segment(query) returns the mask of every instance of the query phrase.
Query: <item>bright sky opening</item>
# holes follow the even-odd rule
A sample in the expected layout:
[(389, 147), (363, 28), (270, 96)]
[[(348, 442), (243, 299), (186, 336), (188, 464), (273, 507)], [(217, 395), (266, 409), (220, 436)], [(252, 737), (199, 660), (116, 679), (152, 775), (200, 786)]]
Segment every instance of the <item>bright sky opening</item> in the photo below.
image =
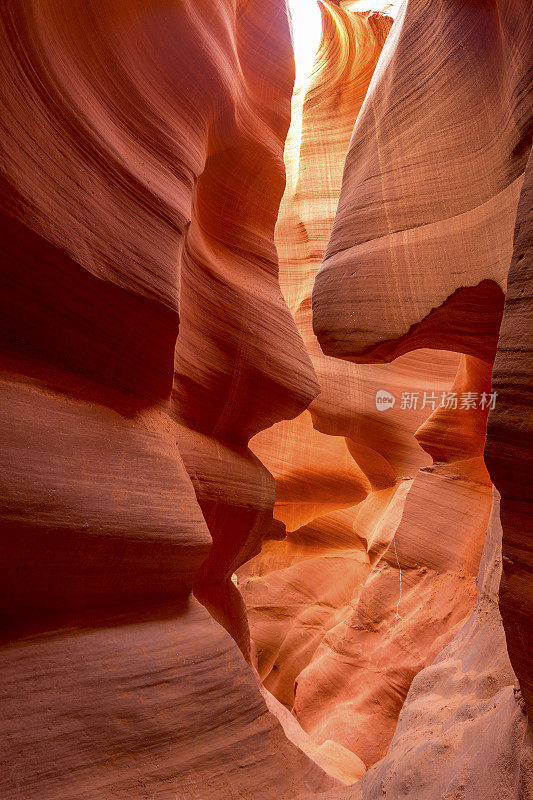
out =
[[(293, 38), (295, 56), (296, 72), (295, 88), (299, 88), (304, 84), (311, 73), (316, 53), (320, 42), (321, 28), (321, 15), (317, 0), (287, 0), (292, 20)], [(402, 0), (351, 0), (342, 6), (348, 10), (361, 12), (374, 11), (380, 11), (395, 17)]]
[(287, 0), (292, 19), (293, 39), (295, 55), (296, 73), (295, 87), (301, 86), (310, 75), (320, 40), (321, 30), (321, 14), (316, 0)]

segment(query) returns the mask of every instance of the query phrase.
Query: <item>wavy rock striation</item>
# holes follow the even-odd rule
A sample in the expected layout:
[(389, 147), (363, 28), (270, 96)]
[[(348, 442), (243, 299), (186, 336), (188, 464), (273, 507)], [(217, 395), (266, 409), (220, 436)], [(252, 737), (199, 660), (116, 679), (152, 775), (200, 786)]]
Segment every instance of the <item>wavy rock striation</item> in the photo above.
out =
[(498, 392), (499, 402), (489, 417), (485, 457), (492, 479), (502, 495), (501, 517), (503, 529), (503, 570), (500, 588), (500, 605), (511, 662), (519, 680), (530, 718), (533, 706), (532, 659), (533, 555), (531, 537), (531, 482), (532, 474), (531, 451), (533, 436), (531, 363), (533, 346), (532, 302), (533, 292), (533, 164), (530, 156), (517, 212), (512, 263), (509, 272), (504, 313), (493, 374), (493, 388)]
[(292, 46), (284, 1), (165, 2), (104, 0), (88, 2), (5, 2), (0, 9), (2, 118), (1, 236), (5, 256), (1, 273), (2, 441), (2, 606), (8, 622), (2, 640), (3, 737), (1, 798), (159, 798), (307, 796), (336, 783), (289, 741), (261, 695), (258, 682), (242, 654), (248, 655), (248, 628), (242, 601), (230, 579), (234, 570), (257, 551), (272, 522), (273, 479), (247, 447), (248, 439), (266, 426), (300, 413), (319, 390), (311, 363), (279, 289), (273, 231), (284, 184), (282, 153), (289, 122), (293, 74)]
[[(335, 223), (313, 294), (314, 329), (326, 353), (358, 361), (388, 361), (407, 351), (424, 347), (457, 351), (492, 362), (508, 269), (512, 251), (512, 230), (530, 142), (530, 25), (528, 2), (472, 2), (459, 8), (452, 4), (430, 13), (431, 3), (417, 0), (402, 5), (357, 122), (346, 160), (343, 184)], [(457, 126), (466, 108), (469, 112), (458, 137)], [(435, 47), (439, 53), (439, 65), (434, 60)], [(357, 316), (347, 298), (357, 305)]]
[(477, 800), (481, 797), (527, 800), (532, 797), (533, 763), (531, 735), (506, 649), (506, 642), (498, 607), (498, 593), (502, 562), (501, 557), (502, 531), (498, 513), (499, 499), (495, 496), (479, 573), (476, 605), (463, 628), (428, 668), (421, 671), (414, 680), (400, 715), (395, 733), (386, 757), (368, 771), (356, 786), (317, 795), (321, 800), (373, 800), (377, 797), (402, 799), (433, 800), (438, 797)]
[[(395, 547), (401, 570), (428, 562), (445, 569), (465, 547), (476, 553), (488, 519), (482, 454), (491, 375), (513, 242), (516, 211), (531, 140), (531, 13), (527, 3), (498, 2), (440, 6), (429, 13), (431, 4), (417, 1), (403, 4), (388, 38), (352, 135), (335, 224), (313, 292), (313, 325), (324, 352), (356, 363), (387, 362), (427, 346), (463, 354), (452, 390), (477, 392), (478, 411), (440, 406), (417, 431), (416, 438), (436, 462), (433, 468), (420, 471), (407, 498), (399, 528), (412, 538), (412, 550)], [(329, 798), (376, 798), (495, 797), (530, 798), (533, 785), (531, 743), (523, 702), (508, 657), (497, 604), (501, 565), (501, 530), (497, 501), (490, 516), (475, 609), (451, 643), (413, 680), (386, 757), (370, 769), (355, 788), (323, 795)], [(529, 429), (520, 412), (527, 402), (527, 321), (527, 258), (530, 197), (525, 189), (519, 207), (505, 323), (501, 333), (493, 388), (497, 393), (487, 451), (490, 472), (503, 494), (504, 551), (501, 605), (512, 660), (527, 697), (530, 690), (527, 646), (530, 559), (521, 516), (527, 511), (522, 479), (506, 465), (518, 462), (518, 442)], [(469, 531), (452, 519), (464, 490), (472, 492), (464, 507), (471, 524)], [(422, 493), (421, 485), (439, 476), (445, 479)], [(436, 517), (442, 517), (430, 539), (424, 537)]]
[[(260, 555), (239, 570), (239, 586), (247, 605), (260, 674), (266, 687), (288, 708), (317, 743), (335, 741), (370, 765), (385, 755), (411, 681), (451, 640), (474, 606), (475, 581), (491, 504), (490, 482), (482, 460), (487, 408), (463, 409), (447, 401), (467, 392), (490, 392), (490, 365), (472, 355), (430, 351), (431, 337), (418, 346), (412, 342), (393, 363), (366, 364), (366, 357), (341, 362), (328, 347), (319, 347), (312, 329), (311, 294), (321, 290), (324, 270), (329, 276), (329, 260), (318, 270), (333, 226), (332, 240), (348, 204), (342, 197), (351, 181), (350, 154), (360, 135), (367, 137), (372, 169), (381, 163), (374, 157), (375, 135), (365, 127), (365, 114), (373, 96), (365, 96), (368, 86), (376, 87), (382, 61), (369, 84), (392, 21), (383, 15), (353, 14), (334, 4), (322, 2), (323, 36), (308, 87), (293, 99), (293, 120), (286, 147), (287, 183), (276, 230), (282, 288), (312, 360), (322, 391), (303, 415), (255, 436), (251, 446), (276, 478), (275, 517), (287, 527), (286, 539), (266, 541)], [(342, 312), (354, 320), (367, 319), (353, 303), (357, 290), (342, 282), (336, 295), (329, 284), (322, 295), (334, 325), (340, 314), (335, 303), (342, 297)], [(381, 254), (376, 249), (372, 276), (363, 281), (364, 291), (375, 295), (388, 287), (375, 279), (381, 268)], [(395, 406), (378, 410), (375, 397), (381, 389), (395, 396)], [(357, 236), (361, 221), (346, 230)], [(395, 306), (400, 314), (403, 299), (400, 292)], [(501, 306), (502, 291), (496, 286), (495, 298)], [(334, 275), (345, 281), (346, 267)], [(501, 310), (489, 319), (498, 323)], [(382, 59), (392, 46), (386, 41)], [(343, 176), (345, 153), (350, 146)]]
[[(529, 473), (517, 468), (531, 433), (528, 411), (531, 187), (523, 175), (531, 143), (531, 14), (527, 0), (476, 0), (461, 4), (407, 0), (393, 25), (386, 15), (349, 12), (362, 4), (320, 0), (323, 34), (313, 76), (290, 104), (295, 70), (285, 0), (91, 0), (8, 0), (0, 7), (0, 236), (5, 258), (0, 272), (1, 454), (2, 718), (0, 795), (7, 800), (305, 798), (421, 800), (531, 797), (533, 760), (524, 701), (531, 706), (530, 644), (531, 552), (522, 532), (529, 519)], [(487, 416), (492, 405), (486, 462), (502, 497), (503, 557), (497, 498), (483, 459)], [(507, 281), (508, 292), (492, 387), (491, 376)]]

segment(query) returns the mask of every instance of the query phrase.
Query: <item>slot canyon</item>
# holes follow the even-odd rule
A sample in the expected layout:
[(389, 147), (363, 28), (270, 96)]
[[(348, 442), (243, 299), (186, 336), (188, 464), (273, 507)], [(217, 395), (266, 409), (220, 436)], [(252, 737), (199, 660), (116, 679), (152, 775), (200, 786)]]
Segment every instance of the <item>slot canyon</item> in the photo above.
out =
[(531, 507), (533, 420), (533, 8), (528, 0), (5, 0), (0, 4), (1, 106), (0, 472), (2, 581), (0, 800), (533, 800), (533, 540)]

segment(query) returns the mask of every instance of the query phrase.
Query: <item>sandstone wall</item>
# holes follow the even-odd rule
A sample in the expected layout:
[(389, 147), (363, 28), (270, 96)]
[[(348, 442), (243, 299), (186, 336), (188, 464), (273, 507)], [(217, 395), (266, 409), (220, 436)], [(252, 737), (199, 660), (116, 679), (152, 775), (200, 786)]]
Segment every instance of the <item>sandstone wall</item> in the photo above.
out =
[[(115, 0), (89, 3), (27, 0), (3, 3), (0, 12), (2, 215), (1, 326), (2, 390), (2, 610), (7, 620), (2, 638), (2, 798), (205, 798), (268, 797), (315, 791), (335, 782), (288, 741), (262, 698), (256, 678), (242, 655), (248, 655), (248, 629), (241, 600), (229, 577), (255, 551), (272, 522), (273, 479), (246, 446), (249, 438), (267, 425), (300, 413), (319, 390), (311, 364), (279, 289), (273, 231), (284, 186), (283, 149), (289, 122), (294, 67), (285, 2)], [(193, 596), (192, 589), (242, 648)]]

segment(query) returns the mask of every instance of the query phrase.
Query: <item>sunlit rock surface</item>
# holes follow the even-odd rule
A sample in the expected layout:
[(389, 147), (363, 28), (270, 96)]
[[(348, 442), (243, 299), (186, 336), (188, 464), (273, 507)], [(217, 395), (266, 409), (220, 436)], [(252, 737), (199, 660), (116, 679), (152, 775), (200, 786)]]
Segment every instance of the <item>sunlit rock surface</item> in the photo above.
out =
[(358, 120), (346, 159), (344, 178), (336, 219), (313, 295), (314, 328), (325, 353), (359, 361), (387, 361), (414, 348), (429, 347), (466, 353), (492, 361), (512, 248), (512, 235), (530, 135), (530, 5), (527, 1), (449, 4), (431, 11), (431, 4), (414, 0), (402, 5)]
[[(474, 605), (476, 577), (491, 505), (491, 486), (482, 458), (488, 407), (462, 408), (462, 398), (470, 393), (490, 395), (490, 363), (477, 356), (427, 349), (436, 343), (432, 337), (409, 344), (393, 363), (359, 364), (332, 358), (328, 347), (319, 348), (311, 325), (311, 292), (333, 226), (332, 241), (349, 203), (342, 200), (351, 179), (350, 153), (362, 136), (368, 139), (369, 169), (389, 167), (374, 156), (376, 129), (365, 128), (365, 113), (372, 115), (373, 93), (362, 104), (391, 21), (382, 15), (352, 14), (326, 1), (322, 6), (323, 37), (307, 91), (295, 95), (286, 153), (288, 181), (276, 229), (282, 289), (313, 361), (322, 392), (297, 420), (281, 423), (255, 437), (251, 446), (276, 478), (275, 517), (288, 528), (286, 539), (266, 541), (260, 555), (239, 570), (239, 586), (247, 604), (259, 672), (265, 685), (294, 715), (316, 742), (337, 741), (370, 765), (385, 755), (412, 680), (456, 634)], [(476, 295), (476, 302), (494, 301), (489, 333), (481, 331), (481, 351), (494, 353), (503, 295), (499, 286)], [(373, 281), (366, 275), (360, 288), (377, 295), (389, 286), (380, 253), (376, 249)], [(342, 282), (343, 311), (355, 322), (368, 319), (355, 291)], [(338, 319), (337, 296), (328, 288), (323, 295), (333, 323)], [(376, 393), (382, 389), (397, 398), (393, 408), (377, 409)], [(315, 297), (330, 266), (327, 257), (317, 277)], [(355, 236), (363, 222), (346, 223), (347, 236)], [(387, 204), (386, 184), (381, 182), (381, 195), (372, 202)], [(369, 92), (378, 91), (381, 62)], [(399, 292), (392, 309), (403, 314)], [(343, 179), (344, 153), (349, 153)], [(338, 279), (345, 280), (346, 266)]]
[(498, 512), (499, 499), (495, 494), (478, 580), (475, 608), (458, 635), (438, 656), (431, 666), (421, 671), (414, 680), (400, 715), (394, 736), (386, 757), (369, 770), (360, 782), (346, 790), (337, 790), (317, 795), (322, 800), (373, 800), (377, 798), (431, 800), (438, 798), (460, 798), (466, 800), (509, 798), (527, 800), (533, 796), (533, 752), (531, 734), (506, 648), (506, 642), (498, 607), (498, 592), (502, 564), (501, 555), (502, 532)]
[[(490, 471), (503, 494), (504, 574), (500, 601), (511, 659), (528, 700), (531, 677), (529, 660), (530, 572), (526, 493), (528, 469), (521, 476), (519, 452), (527, 463), (529, 350), (527, 315), (530, 196), (524, 191), (516, 217), (531, 139), (531, 10), (528, 3), (477, 3), (440, 7), (430, 14), (426, 3), (404, 3), (386, 44), (351, 139), (335, 223), (313, 294), (313, 326), (325, 353), (358, 363), (387, 362), (410, 351), (430, 346), (463, 354), (453, 390), (489, 395), (491, 373), (516, 228), (505, 324), (502, 328), (493, 388), (497, 393), (487, 453)], [(338, 798), (425, 798), (532, 797), (532, 750), (526, 726), (526, 706), (510, 664), (497, 600), (502, 560), (498, 503), (490, 516), (475, 610), (450, 644), (413, 681), (386, 757), (372, 768), (354, 789), (327, 795)], [(481, 458), (488, 407), (475, 412), (441, 407), (416, 432), (416, 439), (435, 460), (435, 467), (420, 472), (406, 501), (397, 537), (402, 529), (416, 540), (415, 565), (429, 562), (444, 567), (468, 546), (482, 541), (488, 519), (487, 482)], [(452, 520), (467, 485), (472, 494), (463, 507), (472, 526), (469, 532)], [(445, 479), (422, 494), (420, 481), (438, 475)], [(442, 501), (442, 520), (427, 541), (423, 536), (433, 525)], [(443, 611), (451, 608), (441, 591), (435, 600)], [(396, 548), (399, 563), (407, 568), (406, 550)]]

